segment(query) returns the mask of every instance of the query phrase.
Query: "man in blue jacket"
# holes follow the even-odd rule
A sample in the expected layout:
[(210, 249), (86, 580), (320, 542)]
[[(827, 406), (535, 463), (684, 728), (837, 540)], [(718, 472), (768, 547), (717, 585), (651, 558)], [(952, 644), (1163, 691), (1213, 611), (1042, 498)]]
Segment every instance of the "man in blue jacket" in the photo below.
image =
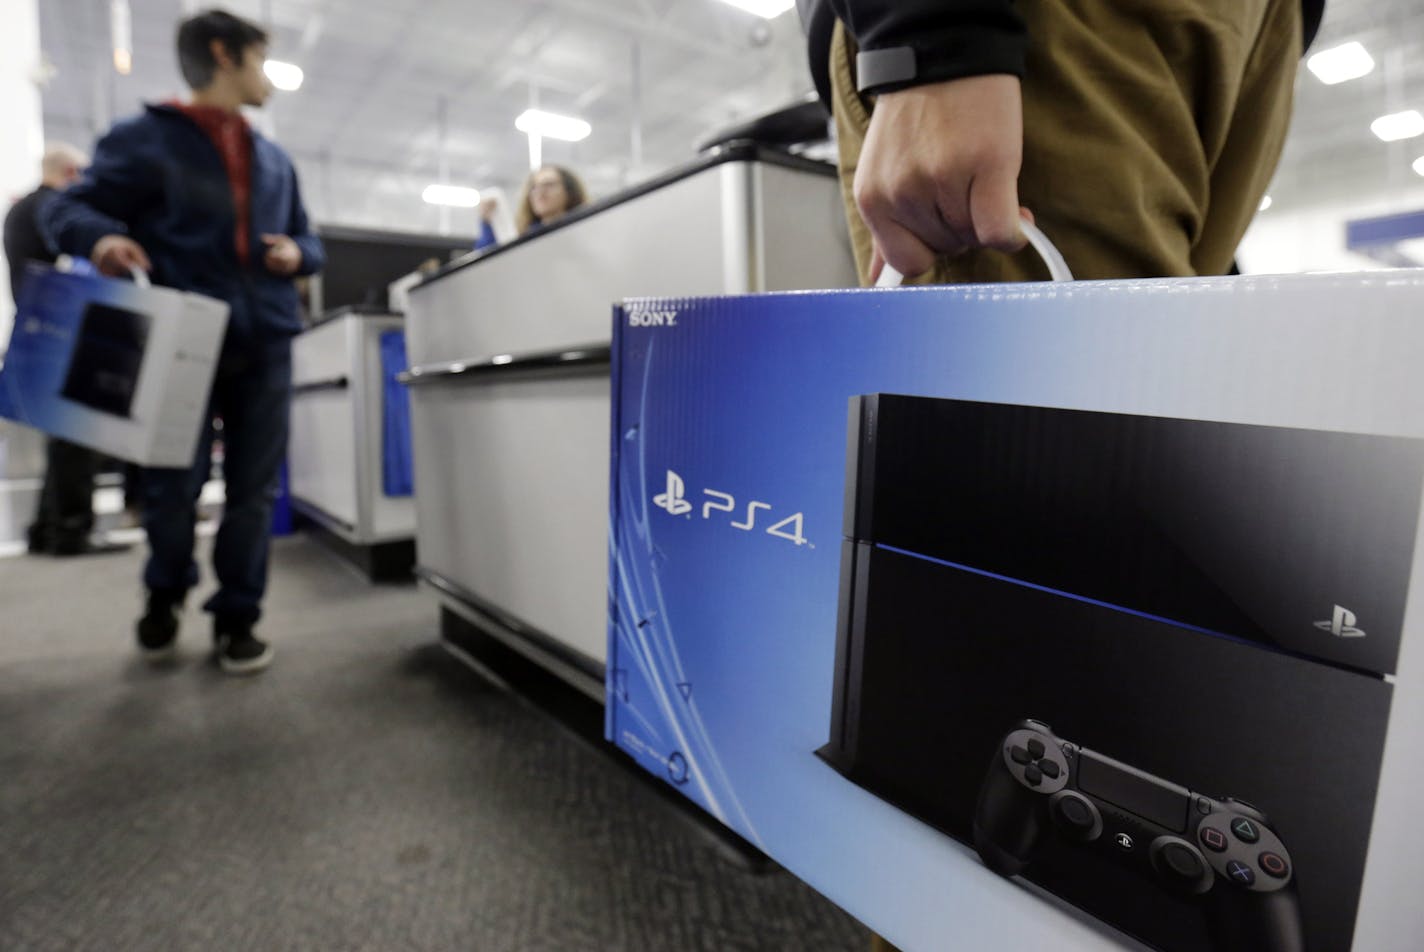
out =
[[(238, 107), (262, 105), (271, 93), (263, 71), (268, 36), (259, 27), (219, 10), (184, 20), (177, 33), (177, 50), (183, 76), (193, 90), (190, 102), (149, 105), (137, 116), (117, 123), (97, 144), (92, 164), (82, 180), (47, 206), (42, 223), (60, 251), (90, 258), (105, 274), (121, 276), (138, 267), (150, 272), (154, 283), (227, 301), (231, 316), (211, 396), (210, 414), (222, 420), (226, 505), (212, 555), (219, 588), (203, 607), (212, 614), (217, 659), (226, 672), (247, 673), (263, 670), (272, 660), (272, 648), (253, 634), (266, 584), (272, 504), (286, 444), (291, 387), (291, 339), (301, 328), (293, 276), (315, 273), (325, 261), (321, 243), (310, 231), (291, 161), (279, 147), (248, 127)], [(148, 608), (136, 625), (140, 649), (153, 661), (173, 656), (183, 601), (199, 577), (194, 557), (195, 503), (211, 468), (212, 431), (207, 426), (191, 468), (148, 470), (144, 482), (144, 521), (151, 553), (144, 572)]]

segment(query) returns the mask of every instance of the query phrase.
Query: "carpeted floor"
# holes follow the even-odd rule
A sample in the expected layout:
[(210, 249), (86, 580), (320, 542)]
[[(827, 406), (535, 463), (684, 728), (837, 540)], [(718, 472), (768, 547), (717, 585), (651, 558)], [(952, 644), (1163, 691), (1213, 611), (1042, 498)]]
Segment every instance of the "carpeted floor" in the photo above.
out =
[(189, 605), (178, 666), (158, 671), (133, 656), (130, 629), (139, 605), (140, 552), (78, 560), (0, 559), (0, 950), (20, 950), (494, 950), (500, 952), (803, 950), (866, 950), (866, 930), (786, 873), (753, 874), (618, 764), (527, 704), (474, 675), (436, 646), (437, 612), (433, 597), (412, 587), (372, 587), (311, 542), (298, 536), (276, 544), (265, 634), (278, 648), (274, 667), (256, 679), (229, 679), (208, 662), (206, 618)]

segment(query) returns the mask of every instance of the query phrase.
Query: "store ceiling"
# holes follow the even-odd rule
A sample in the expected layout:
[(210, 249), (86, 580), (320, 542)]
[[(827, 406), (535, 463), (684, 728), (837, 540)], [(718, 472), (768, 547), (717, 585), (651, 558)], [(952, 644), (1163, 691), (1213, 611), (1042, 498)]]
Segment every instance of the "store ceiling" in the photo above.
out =
[[(309, 204), (322, 220), (416, 230), (436, 228), (438, 213), (418, 197), (441, 170), (440, 110), (445, 102), (451, 182), (516, 189), (528, 167), (527, 142), (513, 127), (513, 118), (536, 99), (541, 108), (582, 116), (593, 125), (593, 135), (578, 145), (546, 142), (545, 158), (574, 165), (601, 195), (691, 159), (695, 143), (712, 130), (789, 102), (811, 89), (795, 13), (768, 22), (712, 0), (232, 0), (227, 8), (273, 26), (273, 57), (298, 62), (307, 75), (301, 91), (279, 95), (268, 115), (277, 137), (297, 159)], [(1424, 151), (1424, 138), (1387, 146), (1369, 133), (1370, 120), (1389, 110), (1424, 107), (1424, 3), (1419, 0), (1330, 0), (1317, 49), (1353, 38), (1364, 43), (1379, 65), (1369, 77), (1327, 88), (1301, 69), (1294, 126), (1272, 192), (1278, 207), (1418, 180), (1408, 164)], [(172, 97), (183, 90), (171, 54), (174, 22), (196, 3), (179, 0), (132, 0), (135, 66), (130, 77), (117, 76), (110, 65), (109, 0), (41, 0), (42, 45), (55, 70), (43, 95), (47, 134), (87, 144), (115, 116), (133, 111), (139, 101)], [(473, 228), (473, 213), (459, 212), (455, 229)], [(634, 160), (634, 127), (641, 131), (641, 162)]]

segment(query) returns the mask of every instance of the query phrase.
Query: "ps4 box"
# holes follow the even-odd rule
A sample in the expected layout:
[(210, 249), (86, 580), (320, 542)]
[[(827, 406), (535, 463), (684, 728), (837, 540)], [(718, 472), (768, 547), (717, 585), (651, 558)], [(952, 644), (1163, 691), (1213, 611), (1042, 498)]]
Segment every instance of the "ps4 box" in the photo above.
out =
[(227, 304), (209, 297), (110, 279), (93, 274), (34, 268), (22, 287), (9, 345), (0, 372), (0, 415), (115, 457), (152, 467), (187, 467), (193, 460), (228, 319)]
[(607, 737), (641, 764), (906, 952), (952, 948), (1225, 952), (1405, 952), (1424, 936), (1424, 908), (1411, 894), (1424, 877), (1424, 837), (1413, 806), (1424, 783), (1424, 641), (1419, 533), (1424, 474), (1424, 271), (1362, 274), (975, 286), (626, 301), (614, 311)]

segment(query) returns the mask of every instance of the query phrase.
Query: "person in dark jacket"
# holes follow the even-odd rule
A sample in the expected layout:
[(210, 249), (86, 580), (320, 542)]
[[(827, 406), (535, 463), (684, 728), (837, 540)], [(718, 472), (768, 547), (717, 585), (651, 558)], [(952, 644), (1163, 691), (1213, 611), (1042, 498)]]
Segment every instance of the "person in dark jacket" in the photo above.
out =
[[(212, 556), (219, 589), (203, 606), (212, 616), (217, 661), (231, 674), (259, 671), (271, 661), (272, 648), (253, 633), (266, 585), (273, 499), (286, 444), (291, 388), (291, 338), (302, 329), (294, 277), (315, 273), (325, 261), (321, 243), (311, 232), (292, 163), (282, 150), (245, 124), (238, 107), (263, 105), (271, 91), (263, 72), (268, 37), (260, 28), (219, 10), (185, 19), (177, 33), (179, 67), (193, 92), (190, 102), (148, 105), (140, 115), (117, 123), (97, 144), (93, 163), (80, 182), (47, 206), (42, 220), (60, 251), (90, 257), (103, 273), (118, 276), (138, 267), (150, 272), (155, 284), (217, 297), (230, 305), (229, 324), (213, 386), (210, 412), (222, 420), (226, 503)], [(194, 557), (195, 502), (211, 468), (212, 428), (206, 426), (191, 469), (148, 469), (143, 480), (144, 521), (151, 553), (143, 575), (149, 602), (136, 627), (140, 649), (154, 661), (173, 656), (185, 593), (199, 581)]]
[(1224, 274), (1277, 164), (1289, 119), (1296, 62), (1318, 28), (1325, 0), (1139, 0), (1110, 4), (1016, 0), (798, 0), (818, 90), (836, 118), (844, 195), (862, 281), (868, 284), (885, 260), (903, 273), (937, 282), (1040, 279), (1046, 272), (1024, 245), (1018, 222), (1025, 205), (1081, 278)]
[[(46, 469), (35, 520), (28, 529), (28, 552), (62, 557), (126, 551), (128, 547), (92, 539), (94, 524), (93, 500), (94, 480), (101, 456), (85, 447), (53, 436), (46, 440)], [(79, 178), (89, 158), (75, 146), (55, 142), (47, 147), (41, 162), (42, 181), (39, 187), (15, 203), (4, 219), (4, 245), (13, 300), (18, 302), (28, 263), (52, 264), (56, 257), (43, 236), (39, 223), (39, 211), (60, 191)]]

